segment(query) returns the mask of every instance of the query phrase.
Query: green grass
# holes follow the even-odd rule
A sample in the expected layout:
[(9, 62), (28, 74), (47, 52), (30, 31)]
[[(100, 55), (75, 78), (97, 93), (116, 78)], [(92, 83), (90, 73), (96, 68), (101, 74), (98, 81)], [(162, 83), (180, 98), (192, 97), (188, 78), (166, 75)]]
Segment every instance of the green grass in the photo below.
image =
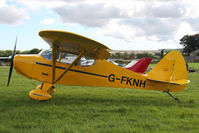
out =
[[(191, 82), (184, 91), (177, 93), (172, 93), (180, 99), (180, 102), (175, 101), (165, 93), (156, 91), (151, 91), (130, 89), (95, 87), (67, 86), (57, 85), (56, 88), (57, 92), (54, 93), (52, 100), (44, 102), (40, 102), (32, 100), (28, 96), (29, 91), (36, 88), (31, 82), (31, 80), (19, 75), (14, 72), (11, 80), (10, 87), (6, 87), (8, 72), (8, 67), (0, 67), (0, 132), (7, 133), (23, 133), (21, 132), (30, 133), (52, 133), (56, 132), (61, 133), (65, 132), (74, 133), (103, 133), (101, 132), (110, 133), (124, 133), (128, 132), (143, 133), (153, 133), (160, 132), (166, 133), (170, 132), (181, 133), (198, 133), (199, 129), (199, 78), (199, 73), (189, 73), (189, 78)], [(37, 85), (40, 83), (36, 81), (32, 81)]]
[(188, 65), (190, 69), (193, 69), (197, 71), (198, 73), (199, 71), (199, 63), (189, 63)]

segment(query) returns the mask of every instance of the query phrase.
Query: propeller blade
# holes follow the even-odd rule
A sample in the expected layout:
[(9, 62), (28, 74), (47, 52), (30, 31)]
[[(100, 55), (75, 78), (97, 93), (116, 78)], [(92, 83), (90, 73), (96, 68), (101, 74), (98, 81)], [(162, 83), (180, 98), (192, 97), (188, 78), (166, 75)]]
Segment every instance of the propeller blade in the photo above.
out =
[[(16, 37), (14, 49), (13, 54), (14, 56), (16, 53), (16, 49), (17, 41), (17, 37)], [(13, 58), (14, 58), (14, 57), (13, 56)]]
[(11, 61), (11, 63), (9, 73), (8, 81), (7, 86), (9, 86), (10, 81), (12, 73), (13, 67), (13, 61)]
[(9, 73), (7, 86), (9, 86), (10, 81), (13, 69), (13, 65), (14, 57), (16, 53), (16, 52), (17, 38), (18, 37), (16, 37), (14, 49), (13, 54), (11, 58), (11, 61)]

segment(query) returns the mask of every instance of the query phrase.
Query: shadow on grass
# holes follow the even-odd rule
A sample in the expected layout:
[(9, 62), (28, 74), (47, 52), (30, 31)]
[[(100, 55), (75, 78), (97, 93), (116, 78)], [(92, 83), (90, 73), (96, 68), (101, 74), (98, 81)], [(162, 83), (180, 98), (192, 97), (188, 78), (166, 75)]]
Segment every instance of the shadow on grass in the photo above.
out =
[(109, 97), (111, 98), (89, 97), (81, 97), (67, 96), (68, 95), (64, 96), (54, 97), (51, 102), (54, 103), (56, 103), (56, 105), (76, 104), (81, 104), (79, 105), (85, 104), (83, 105), (90, 104), (97, 104), (112, 105), (123, 106), (121, 105), (136, 106), (151, 106), (149, 105), (158, 106), (171, 106), (182, 105), (187, 106), (185, 105), (190, 104), (189, 103), (185, 101), (176, 101), (172, 99), (169, 97), (164, 97), (158, 96), (158, 95), (153, 97), (149, 96), (134, 96), (122, 97), (117, 99), (113, 98)]
[(12, 107), (18, 106), (16, 107), (23, 106), (45, 106), (43, 105), (48, 106), (54, 105), (59, 106), (71, 105), (88, 106), (96, 105), (113, 106), (124, 106), (122, 105), (131, 106), (163, 106), (167, 107), (172, 106), (179, 106), (190, 107), (194, 106), (195, 103), (194, 102), (190, 103), (189, 101), (184, 100), (176, 101), (171, 98), (166, 96), (162, 97), (162, 95), (155, 94), (152, 96), (151, 94), (150, 96), (146, 95), (141, 96), (131, 95), (123, 97), (109, 97), (97, 96), (89, 95), (91, 96), (79, 95), (79, 96), (69, 94), (71, 95), (54, 95), (52, 99), (48, 101), (36, 101), (29, 98), (27, 96), (25, 97), (20, 96), (16, 98), (5, 99), (1, 101), (1, 104), (4, 105)]

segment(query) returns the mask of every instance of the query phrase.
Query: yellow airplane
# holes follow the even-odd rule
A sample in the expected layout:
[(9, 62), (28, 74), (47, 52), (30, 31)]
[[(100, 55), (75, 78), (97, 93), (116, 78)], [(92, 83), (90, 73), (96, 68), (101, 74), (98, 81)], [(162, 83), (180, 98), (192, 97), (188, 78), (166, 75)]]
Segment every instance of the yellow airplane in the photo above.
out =
[[(64, 31), (44, 30), (39, 32), (40, 37), (42, 38), (50, 45), (51, 49), (42, 51), (37, 55), (15, 55), (16, 51), (16, 47), (17, 39), (16, 40), (10, 68), (9, 76), (7, 85), (9, 85), (13, 67), (13, 65), (16, 70), (16, 72), (28, 78), (35, 79), (43, 83), (29, 93), (29, 96), (33, 99), (41, 101), (42, 100), (48, 100), (52, 98), (51, 94), (55, 92), (54, 84), (74, 85), (83, 86), (98, 86), (109, 87), (132, 88), (139, 89), (154, 90), (166, 92), (172, 97), (176, 100), (178, 99), (169, 92), (178, 92), (183, 90), (189, 82), (187, 79), (187, 70), (185, 61), (182, 55), (177, 51), (172, 51), (167, 54), (151, 71), (146, 74), (140, 74), (127, 69), (121, 67), (111, 63), (106, 60), (110, 55), (109, 48), (102, 44), (94, 40), (72, 33)], [(81, 65), (81, 57), (85, 56), (94, 59), (93, 63), (90, 65)], [(65, 58), (71, 54), (78, 55), (72, 63), (68, 64)]]

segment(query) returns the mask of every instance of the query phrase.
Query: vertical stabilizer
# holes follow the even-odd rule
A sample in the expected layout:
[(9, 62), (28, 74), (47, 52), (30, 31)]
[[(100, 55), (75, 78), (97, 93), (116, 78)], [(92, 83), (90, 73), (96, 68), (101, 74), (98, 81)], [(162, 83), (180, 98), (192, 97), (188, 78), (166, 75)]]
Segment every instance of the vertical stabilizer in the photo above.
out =
[(176, 51), (171, 51), (147, 74), (148, 75), (148, 79), (153, 80), (165, 82), (176, 83), (174, 82), (178, 83), (180, 81), (186, 81), (183, 83), (188, 83), (187, 76), (187, 70), (185, 61), (183, 57), (180, 52)]

